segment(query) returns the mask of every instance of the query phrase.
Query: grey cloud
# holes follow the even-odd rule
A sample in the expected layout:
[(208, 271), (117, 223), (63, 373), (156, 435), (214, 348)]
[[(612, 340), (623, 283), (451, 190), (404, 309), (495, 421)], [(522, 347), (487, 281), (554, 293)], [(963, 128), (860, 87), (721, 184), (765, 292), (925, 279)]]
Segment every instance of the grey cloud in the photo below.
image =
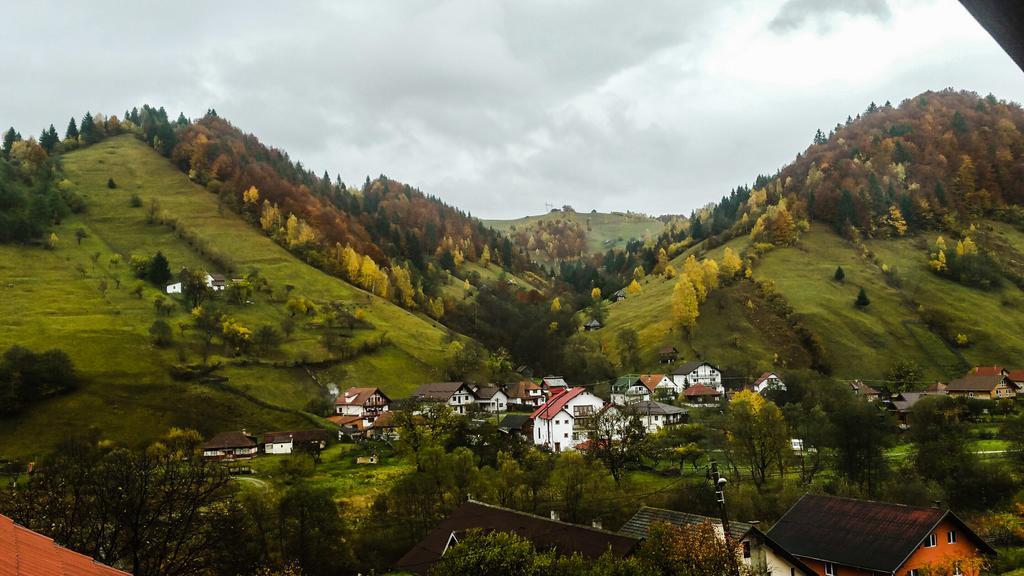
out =
[(769, 24), (769, 28), (777, 32), (787, 32), (801, 27), (811, 21), (818, 23), (820, 30), (827, 31), (831, 25), (829, 18), (839, 14), (844, 14), (850, 16), (866, 16), (875, 18), (881, 21), (887, 21), (891, 16), (891, 11), (886, 0), (787, 0)]

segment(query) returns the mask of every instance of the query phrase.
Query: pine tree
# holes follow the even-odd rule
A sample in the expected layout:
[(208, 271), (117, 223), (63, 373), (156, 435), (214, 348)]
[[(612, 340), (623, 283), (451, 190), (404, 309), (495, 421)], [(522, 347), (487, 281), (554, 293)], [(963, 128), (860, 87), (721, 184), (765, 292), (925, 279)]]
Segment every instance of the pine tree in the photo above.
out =
[(39, 139), (39, 143), (48, 153), (52, 152), (57, 143), (59, 143), (59, 137), (53, 125), (51, 123), (48, 128), (43, 130)]
[(843, 282), (845, 279), (845, 273), (841, 266), (837, 266), (834, 275), (834, 279), (839, 282)]
[(65, 134), (65, 139), (75, 140), (79, 137), (79, 132), (76, 121), (73, 116), (69, 121)]
[(168, 260), (159, 250), (150, 261), (148, 266), (146, 275), (150, 282), (158, 286), (164, 286), (172, 276), (170, 270)]
[(11, 150), (15, 142), (21, 140), (20, 134), (15, 131), (13, 127), (12, 127), (3, 135), (2, 152), (4, 159), (9, 159)]
[(869, 305), (870, 301), (863, 287), (861, 287), (855, 302), (855, 305), (858, 307), (863, 308)]
[(99, 135), (91, 113), (86, 112), (80, 123), (79, 136), (83, 144), (89, 144), (94, 143), (99, 140)]

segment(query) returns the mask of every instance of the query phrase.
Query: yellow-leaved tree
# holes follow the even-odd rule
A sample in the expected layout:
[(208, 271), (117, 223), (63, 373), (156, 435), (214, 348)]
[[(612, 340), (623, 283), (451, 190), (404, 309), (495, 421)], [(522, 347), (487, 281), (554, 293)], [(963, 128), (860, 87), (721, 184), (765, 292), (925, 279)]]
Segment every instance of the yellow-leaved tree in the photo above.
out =
[(695, 256), (691, 254), (684, 262), (684, 267), (683, 275), (689, 280), (696, 295), (698, 302), (703, 302), (707, 295), (707, 288), (704, 283), (704, 270), (702, 265), (697, 260)]
[(246, 204), (254, 205), (258, 203), (260, 195), (257, 187), (253, 185), (243, 192), (243, 202)]
[(702, 261), (703, 275), (703, 282), (708, 292), (718, 288), (719, 284), (719, 276), (720, 272), (718, 264), (715, 260), (709, 258)]
[(598, 287), (594, 287), (591, 292), (591, 296), (594, 301), (600, 300), (602, 293), (601, 294), (601, 289)]
[(640, 285), (635, 278), (627, 287), (627, 292), (632, 295), (637, 295), (641, 293), (642, 289)]
[(699, 315), (699, 306), (695, 289), (688, 276), (685, 274), (679, 277), (673, 290), (672, 301), (673, 316), (676, 322), (685, 328), (691, 329), (696, 325), (696, 321)]
[(722, 278), (727, 280), (735, 278), (742, 268), (742, 263), (739, 257), (730, 247), (726, 247), (722, 257), (722, 262), (720, 267), (720, 271)]
[(553, 313), (558, 313), (561, 309), (560, 297), (555, 297), (551, 302), (550, 311)]

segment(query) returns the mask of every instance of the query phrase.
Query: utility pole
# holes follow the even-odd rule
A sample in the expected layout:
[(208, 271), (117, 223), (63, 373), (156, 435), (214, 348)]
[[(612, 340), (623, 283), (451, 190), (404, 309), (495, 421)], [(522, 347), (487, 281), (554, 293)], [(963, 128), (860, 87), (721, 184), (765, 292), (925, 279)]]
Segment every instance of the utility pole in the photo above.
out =
[(720, 475), (716, 461), (710, 461), (710, 477), (714, 484), (715, 488), (716, 500), (719, 506), (720, 518), (722, 522), (723, 534), (730, 560), (731, 572), (731, 576), (740, 576), (739, 568), (736, 556), (736, 552), (733, 547), (725, 500), (724, 490), (728, 480)]

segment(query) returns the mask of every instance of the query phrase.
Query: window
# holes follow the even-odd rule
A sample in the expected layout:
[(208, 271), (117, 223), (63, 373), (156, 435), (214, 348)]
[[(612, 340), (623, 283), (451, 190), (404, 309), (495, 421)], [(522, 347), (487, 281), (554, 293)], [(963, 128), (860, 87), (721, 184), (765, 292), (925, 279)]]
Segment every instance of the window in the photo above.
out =
[[(836, 571), (834, 566), (831, 562), (826, 562), (824, 568), (825, 572), (825, 576), (836, 576)], [(917, 575), (912, 575), (915, 576)]]
[(953, 576), (962, 576), (963, 574), (960, 561), (955, 561), (953, 564)]
[(935, 547), (937, 543), (936, 535), (933, 533), (928, 535), (927, 539), (924, 546), (925, 548)]
[(564, 433), (564, 438), (569, 438), (569, 434), (568, 433)]
[(947, 543), (949, 544), (953, 544), (957, 542), (957, 535), (955, 530), (951, 530), (947, 532)]
[(918, 576), (918, 571), (917, 569), (913, 569), (908, 571), (907, 576)]

